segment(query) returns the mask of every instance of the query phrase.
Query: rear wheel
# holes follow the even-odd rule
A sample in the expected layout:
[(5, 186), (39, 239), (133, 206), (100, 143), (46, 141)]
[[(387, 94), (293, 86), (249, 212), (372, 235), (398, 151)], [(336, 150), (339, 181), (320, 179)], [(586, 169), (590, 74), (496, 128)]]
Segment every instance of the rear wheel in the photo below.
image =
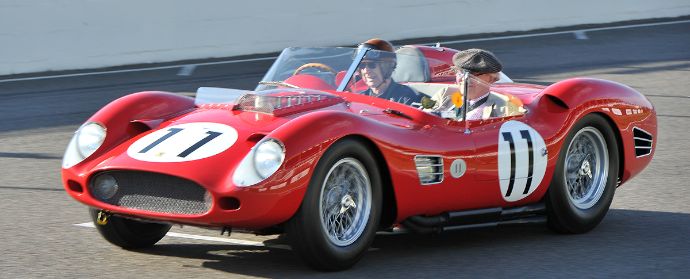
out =
[(327, 150), (317, 165), (299, 211), (288, 223), (286, 229), (293, 249), (311, 266), (320, 270), (332, 271), (347, 269), (357, 262), (373, 241), (380, 218), (381, 192), (381, 179), (374, 159), (367, 148), (359, 142), (347, 139), (336, 143)]
[(89, 210), (94, 224), (101, 236), (111, 243), (126, 249), (131, 249), (144, 248), (152, 246), (164, 237), (171, 227), (171, 225), (138, 221), (115, 216), (108, 217), (106, 223), (102, 225), (97, 222), (99, 209), (90, 208)]
[(548, 213), (548, 225), (552, 230), (562, 233), (583, 233), (589, 231), (599, 224), (606, 214), (613, 199), (618, 177), (619, 160), (617, 143), (614, 132), (609, 123), (601, 116), (591, 113), (576, 123), (568, 135), (560, 152), (553, 179), (547, 194), (546, 201)]

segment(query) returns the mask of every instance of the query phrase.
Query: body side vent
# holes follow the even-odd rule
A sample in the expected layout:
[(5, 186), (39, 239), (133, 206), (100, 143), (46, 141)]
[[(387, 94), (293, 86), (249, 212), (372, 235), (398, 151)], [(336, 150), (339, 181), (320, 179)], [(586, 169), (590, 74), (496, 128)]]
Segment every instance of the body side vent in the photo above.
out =
[(414, 159), (419, 178), (422, 185), (427, 185), (441, 183), (444, 178), (443, 157), (436, 155), (417, 155)]
[(652, 151), (653, 142), (653, 138), (652, 134), (639, 128), (635, 127), (633, 129), (634, 145), (636, 157), (641, 157), (649, 155)]

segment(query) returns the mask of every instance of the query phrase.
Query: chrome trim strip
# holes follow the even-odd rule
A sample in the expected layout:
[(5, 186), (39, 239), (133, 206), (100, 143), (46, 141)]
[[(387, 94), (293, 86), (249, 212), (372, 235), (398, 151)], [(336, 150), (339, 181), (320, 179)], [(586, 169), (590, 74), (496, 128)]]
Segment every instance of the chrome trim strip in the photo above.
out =
[(651, 142), (653, 142), (653, 140), (649, 139), (642, 138), (638, 137), (632, 137), (637, 140), (641, 140)]

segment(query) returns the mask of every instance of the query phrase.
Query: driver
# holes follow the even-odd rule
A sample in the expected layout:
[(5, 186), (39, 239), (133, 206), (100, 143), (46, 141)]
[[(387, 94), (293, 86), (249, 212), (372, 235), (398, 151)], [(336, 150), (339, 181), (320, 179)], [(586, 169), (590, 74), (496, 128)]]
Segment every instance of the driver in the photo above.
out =
[[(500, 80), (500, 72), (502, 69), (502, 64), (494, 54), (489, 51), (481, 49), (469, 49), (458, 52), (454, 55), (452, 60), (457, 71), (456, 78), (456, 83), (461, 87), (463, 74), (462, 71), (468, 71), (470, 74), (468, 90), (468, 98), (469, 104), (467, 112), (467, 119), (470, 120), (486, 119), (496, 117), (503, 117), (521, 114), (520, 108), (514, 104), (510, 102), (508, 97), (491, 91), (491, 85)], [(451, 92), (444, 91), (431, 98), (440, 101), (433, 111), (442, 114), (447, 111), (459, 110), (454, 107), (451, 98)]]
[(376, 38), (363, 42), (360, 47), (367, 47), (375, 51), (369, 51), (360, 63), (360, 73), (362, 78), (368, 89), (360, 93), (367, 95), (381, 98), (408, 105), (415, 103), (419, 105), (421, 101), (421, 96), (407, 86), (399, 84), (393, 80), (391, 76), (396, 66), (396, 57), (393, 45), (388, 41)]

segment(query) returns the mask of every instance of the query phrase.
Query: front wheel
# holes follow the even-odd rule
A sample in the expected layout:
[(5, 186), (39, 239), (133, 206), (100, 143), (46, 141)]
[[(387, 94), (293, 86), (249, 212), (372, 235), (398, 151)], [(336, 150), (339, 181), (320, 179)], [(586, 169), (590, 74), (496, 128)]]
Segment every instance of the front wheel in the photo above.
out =
[(381, 192), (381, 178), (374, 158), (366, 147), (357, 141), (347, 139), (334, 143), (318, 162), (299, 211), (288, 223), (286, 229), (293, 249), (311, 266), (319, 270), (331, 271), (347, 269), (357, 262), (373, 241), (380, 218)]
[(92, 220), (101, 236), (109, 242), (117, 246), (127, 249), (131, 249), (144, 248), (152, 246), (164, 237), (171, 227), (171, 225), (166, 224), (152, 223), (133, 220), (117, 216), (109, 216), (106, 223), (102, 225), (97, 222), (99, 210), (91, 208), (89, 209)]
[(606, 214), (612, 201), (617, 184), (619, 165), (619, 159), (617, 143), (614, 132), (610, 124), (601, 116), (594, 114), (589, 114), (576, 123), (566, 138), (560, 152), (554, 175), (546, 199), (549, 227), (553, 230), (560, 233), (583, 233), (589, 231), (599, 224)]

